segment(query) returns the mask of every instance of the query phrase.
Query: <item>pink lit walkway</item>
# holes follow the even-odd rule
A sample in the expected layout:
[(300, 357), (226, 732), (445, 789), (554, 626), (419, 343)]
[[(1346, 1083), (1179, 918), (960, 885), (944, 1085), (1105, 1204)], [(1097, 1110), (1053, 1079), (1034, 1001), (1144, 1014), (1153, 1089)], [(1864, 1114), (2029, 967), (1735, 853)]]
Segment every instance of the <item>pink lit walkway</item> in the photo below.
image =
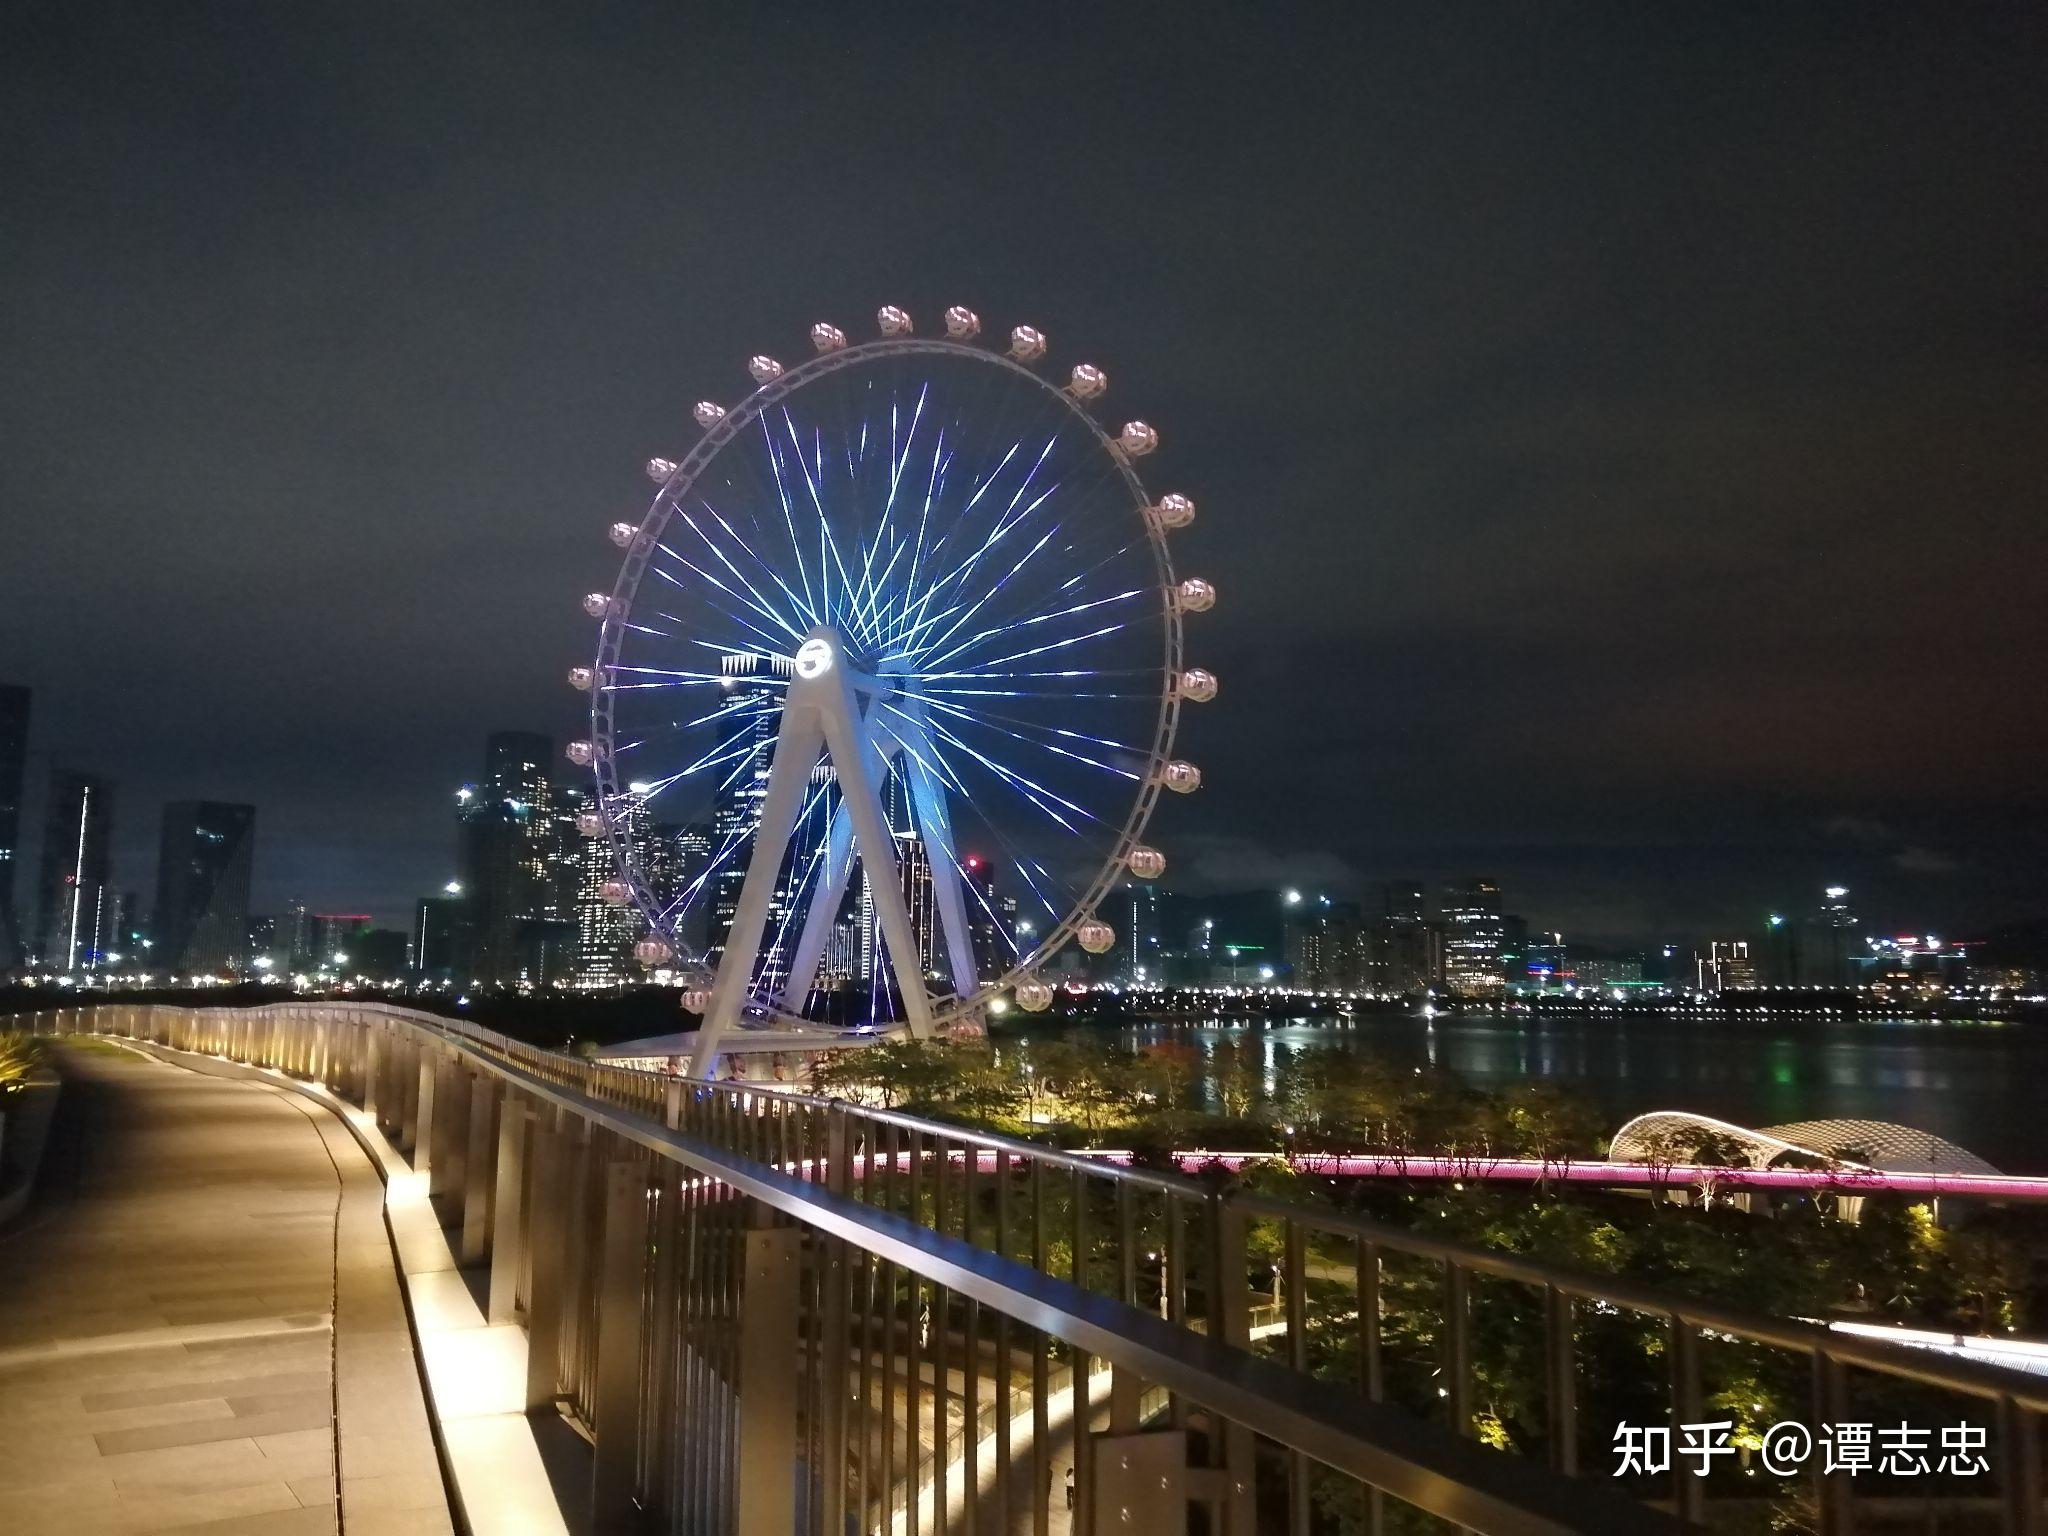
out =
[[(2048, 1176), (1938, 1174), (1858, 1169), (1732, 1168), (1682, 1164), (1661, 1167), (1596, 1160), (1563, 1162), (1517, 1159), (1394, 1157), (1384, 1154), (1297, 1154), (1291, 1160), (1298, 1172), (1328, 1177), (1395, 1177), (1532, 1183), (1545, 1179), (1612, 1187), (1683, 1187), (1707, 1183), (1724, 1190), (1823, 1190), (1846, 1194), (1903, 1193), (2028, 1201), (2048, 1200)], [(1186, 1173), (1218, 1165), (1235, 1171), (1250, 1162), (1281, 1160), (1277, 1154), (1187, 1150), (1173, 1154)], [(1129, 1163), (1129, 1152), (1104, 1152), (1104, 1159)]]

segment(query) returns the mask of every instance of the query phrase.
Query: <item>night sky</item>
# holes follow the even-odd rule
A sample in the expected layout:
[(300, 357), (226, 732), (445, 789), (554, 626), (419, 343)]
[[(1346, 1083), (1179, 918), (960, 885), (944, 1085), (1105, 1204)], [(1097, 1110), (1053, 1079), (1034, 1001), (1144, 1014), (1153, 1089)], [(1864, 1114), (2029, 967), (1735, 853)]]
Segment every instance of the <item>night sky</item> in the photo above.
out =
[(646, 505), (642, 459), (688, 447), (692, 401), (738, 398), (751, 352), (800, 359), (817, 318), (864, 337), (887, 301), (933, 325), (948, 302), (1049, 332), (1054, 365), (1099, 361), (1113, 378), (1104, 414), (1162, 429), (1147, 480), (1202, 504), (1177, 556), (1222, 591), (1189, 647), (1224, 683), (1182, 738), (1207, 784), (1158, 826), (1178, 883), (1223, 887), (1491, 874), (1531, 923), (1594, 939), (1737, 930), (1840, 879), (1875, 921), (1945, 932), (2048, 913), (2043, 660), (2048, 659), (2047, 12), (2037, 5), (966, 6), (194, 5), (16, 1), (0, 28), (0, 677), (36, 688), (35, 752), (119, 781), (118, 883), (149, 893), (160, 802), (191, 795), (259, 805), (258, 910), (288, 896), (397, 921), (453, 871), (453, 795), (495, 727), (573, 732), (576, 697), (560, 681), (593, 632), (576, 601), (616, 568), (605, 525)]

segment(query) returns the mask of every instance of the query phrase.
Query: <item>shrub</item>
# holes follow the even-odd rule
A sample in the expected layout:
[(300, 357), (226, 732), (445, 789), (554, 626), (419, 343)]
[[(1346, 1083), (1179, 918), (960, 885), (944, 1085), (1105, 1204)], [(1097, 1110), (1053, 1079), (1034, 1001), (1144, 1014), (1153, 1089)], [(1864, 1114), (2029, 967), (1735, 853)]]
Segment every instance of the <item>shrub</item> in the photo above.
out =
[(47, 1057), (47, 1048), (42, 1040), (23, 1031), (0, 1031), (0, 1098), (26, 1087), (31, 1077), (44, 1063)]

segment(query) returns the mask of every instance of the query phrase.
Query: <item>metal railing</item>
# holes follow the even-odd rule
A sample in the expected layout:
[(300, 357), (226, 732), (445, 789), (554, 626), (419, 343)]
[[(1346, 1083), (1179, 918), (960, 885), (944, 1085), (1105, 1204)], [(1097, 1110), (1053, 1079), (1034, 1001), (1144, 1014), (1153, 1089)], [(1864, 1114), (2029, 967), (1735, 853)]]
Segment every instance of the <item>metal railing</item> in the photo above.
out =
[[(1704, 1384), (1733, 1360), (1747, 1379), (1793, 1381), (1813, 1426), (1921, 1391), (1988, 1407), (2002, 1530), (2042, 1532), (2040, 1429), (2048, 1383), (2002, 1368), (1684, 1300), (1602, 1276), (858, 1104), (588, 1063), (458, 1022), (380, 1005), (316, 1003), (242, 1010), (111, 1004), (35, 1015), (38, 1032), (125, 1035), (314, 1079), (373, 1114), (459, 1230), (462, 1262), (489, 1266), (489, 1316), (528, 1329), (530, 1408), (564, 1407), (592, 1432), (594, 1528), (756, 1533), (1210, 1531), (1218, 1536), (1451, 1527), (1485, 1531), (1652, 1531), (1709, 1521), (1723, 1500), (1680, 1459), (1662, 1486), (1583, 1473), (1592, 1404), (1667, 1425), (1706, 1421)], [(1503, 1371), (1539, 1375), (1541, 1415), (1508, 1431), (1485, 1408)], [(1848, 1533), (1870, 1493), (1815, 1471), (1812, 1493), (1824, 1530)], [(1598, 1364), (1621, 1337), (1641, 1370), (1616, 1401)]]

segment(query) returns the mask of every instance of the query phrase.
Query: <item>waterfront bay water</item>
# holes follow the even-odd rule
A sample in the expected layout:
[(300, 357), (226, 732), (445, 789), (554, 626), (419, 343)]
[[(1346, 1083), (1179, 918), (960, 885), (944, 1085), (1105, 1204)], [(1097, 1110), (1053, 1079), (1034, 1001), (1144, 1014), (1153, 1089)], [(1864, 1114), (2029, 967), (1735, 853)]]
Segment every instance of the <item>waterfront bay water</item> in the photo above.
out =
[(1867, 1118), (1914, 1126), (1948, 1138), (2010, 1173), (2048, 1174), (2048, 1029), (1988, 1021), (1802, 1017), (1735, 1023), (1656, 1015), (1505, 1018), (1489, 1013), (1363, 1015), (1352, 1022), (1263, 1020), (1193, 1024), (1142, 1021), (1108, 1030), (1077, 1025), (1062, 1033), (1097, 1038), (1109, 1034), (1132, 1048), (1172, 1039), (1208, 1051), (1225, 1038), (1254, 1042), (1270, 1082), (1281, 1078), (1296, 1053), (1329, 1045), (1403, 1067), (1436, 1064), (1480, 1088), (1497, 1089), (1525, 1080), (1551, 1080), (1585, 1094), (1608, 1116), (1610, 1131), (1635, 1114), (1658, 1109), (1688, 1109), (1754, 1127), (1825, 1118)]

